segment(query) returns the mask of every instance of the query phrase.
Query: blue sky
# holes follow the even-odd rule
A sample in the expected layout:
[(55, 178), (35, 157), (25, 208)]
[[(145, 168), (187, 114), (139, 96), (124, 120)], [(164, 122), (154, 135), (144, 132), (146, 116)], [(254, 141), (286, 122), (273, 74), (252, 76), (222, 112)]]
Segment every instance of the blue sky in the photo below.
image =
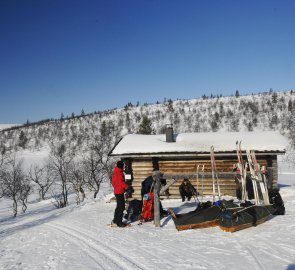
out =
[(28, 120), (32, 122), (48, 118), (59, 118), (62, 112), (65, 115), (80, 114), (82, 109), (87, 113), (123, 106), (129, 102), (152, 103), (168, 98), (175, 99), (189, 99), (212, 94), (232, 95), (237, 89), (242, 94), (267, 91), (271, 88), (275, 91), (295, 89), (295, 1), (277, 0), (235, 0), (231, 1), (223, 0), (101, 0), (0, 0), (0, 123), (24, 123)]

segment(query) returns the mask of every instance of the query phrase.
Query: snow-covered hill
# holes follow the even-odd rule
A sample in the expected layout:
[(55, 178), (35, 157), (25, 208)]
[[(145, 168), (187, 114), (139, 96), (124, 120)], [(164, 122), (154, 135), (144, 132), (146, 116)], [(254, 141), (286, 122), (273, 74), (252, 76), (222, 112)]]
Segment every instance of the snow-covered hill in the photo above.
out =
[[(203, 97), (198, 99), (184, 100), (166, 100), (162, 103), (138, 105), (128, 104), (123, 108), (100, 112), (96, 112), (86, 115), (71, 117), (65, 117), (55, 120), (51, 119), (43, 120), (37, 123), (28, 123), (21, 127), (10, 129), (0, 132), (1, 147), (5, 146), (8, 149), (15, 149), (24, 148), (37, 149), (49, 143), (63, 141), (77, 151), (90, 144), (103, 134), (110, 134), (113, 144), (125, 134), (148, 130), (156, 134), (164, 134), (166, 124), (172, 124), (176, 133), (197, 132), (275, 130), (295, 141), (294, 137), (295, 121), (294, 117), (295, 109), (295, 92), (292, 90), (283, 92), (267, 92), (259, 94), (244, 96), (237, 95), (228, 97)], [(149, 125), (149, 129), (144, 129), (144, 125)]]

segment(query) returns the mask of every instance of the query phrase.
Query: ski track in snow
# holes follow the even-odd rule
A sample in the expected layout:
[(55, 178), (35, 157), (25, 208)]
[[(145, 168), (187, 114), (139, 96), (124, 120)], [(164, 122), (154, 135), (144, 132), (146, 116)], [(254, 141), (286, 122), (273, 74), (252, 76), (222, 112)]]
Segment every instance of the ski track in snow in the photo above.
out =
[[(75, 243), (81, 247), (80, 243), (83, 243), (84, 249), (85, 252), (103, 268), (101, 269), (148, 269), (138, 265), (138, 263), (131, 260), (113, 248), (111, 248), (103, 243), (93, 236), (79, 228), (79, 230), (72, 227), (66, 226), (60, 223), (53, 222), (46, 225), (67, 235), (71, 241)], [(104, 259), (109, 263), (112, 263), (106, 267), (104, 263)], [(103, 256), (103, 259), (97, 260), (94, 258), (98, 258)], [(94, 253), (89, 251), (88, 247), (94, 251)], [(77, 240), (73, 240), (74, 237)]]
[(252, 251), (249, 247), (245, 246), (246, 249), (250, 255), (251, 255), (255, 262), (257, 266), (257, 268), (255, 267), (256, 269), (261, 270), (265, 270), (265, 269), (262, 264), (261, 264), (259, 260), (255, 254), (256, 253)]
[(57, 231), (57, 233), (62, 235), (64, 239), (65, 239), (76, 246), (80, 249), (82, 249), (85, 254), (91, 259), (92, 259), (99, 268), (97, 269), (124, 269), (120, 267), (119, 266), (119, 265), (101, 252), (99, 252), (97, 248), (96, 246), (95, 248), (93, 244), (87, 242), (86, 239), (83, 239), (75, 234), (70, 233), (68, 230), (61, 229), (59, 225), (57, 228), (54, 224), (49, 224), (45, 225), (49, 227), (52, 229)]
[[(242, 254), (252, 262), (251, 264), (253, 268), (258, 270), (275, 269), (281, 269), (281, 265), (293, 265), (294, 263), (292, 252), (295, 256), (295, 251), (290, 246), (286, 245), (284, 237), (289, 237), (286, 235), (282, 237), (281, 242), (277, 239), (272, 238), (274, 237), (273, 231), (277, 231), (274, 229), (276, 228), (271, 226), (272, 221), (266, 221), (268, 222), (259, 225), (259, 226), (250, 228), (247, 230), (253, 230), (253, 235), (245, 233), (248, 231), (243, 232), (243, 231), (238, 232), (233, 235), (234, 242), (235, 244)], [(277, 216), (273, 219), (283, 219), (283, 216)], [(261, 239), (256, 238), (256, 235), (259, 235)], [(278, 231), (277, 234), (281, 234)]]
[[(12, 218), (12, 217), (8, 219), (10, 221), (3, 222), (1, 222), (1, 227), (0, 236), (3, 235), (8, 236), (18, 231), (28, 228), (40, 225), (53, 219), (59, 218), (57, 217), (70, 211), (66, 208), (61, 208), (58, 212), (53, 211), (53, 214), (51, 210), (50, 212), (46, 214), (42, 214), (42, 215), (38, 212), (36, 216), (31, 216), (29, 216), (22, 220), (21, 218), (25, 216), (25, 214), (18, 219), (16, 218)], [(13, 226), (16, 222), (17, 224), (18, 225), (14, 226)], [(37, 215), (41, 217), (36, 218)]]

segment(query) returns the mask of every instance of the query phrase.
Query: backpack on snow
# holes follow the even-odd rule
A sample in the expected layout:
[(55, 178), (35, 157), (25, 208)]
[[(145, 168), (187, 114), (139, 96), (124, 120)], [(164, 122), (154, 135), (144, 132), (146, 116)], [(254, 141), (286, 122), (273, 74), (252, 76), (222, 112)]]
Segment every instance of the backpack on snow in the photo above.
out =
[(274, 215), (284, 215), (285, 213), (285, 208), (283, 200), (280, 194), (278, 189), (272, 189), (268, 191), (269, 195), (270, 204), (273, 204), (276, 210), (273, 214)]
[(142, 202), (141, 200), (133, 199), (128, 203), (127, 214), (125, 214), (124, 218), (129, 222), (133, 222), (139, 220), (141, 216), (142, 206)]

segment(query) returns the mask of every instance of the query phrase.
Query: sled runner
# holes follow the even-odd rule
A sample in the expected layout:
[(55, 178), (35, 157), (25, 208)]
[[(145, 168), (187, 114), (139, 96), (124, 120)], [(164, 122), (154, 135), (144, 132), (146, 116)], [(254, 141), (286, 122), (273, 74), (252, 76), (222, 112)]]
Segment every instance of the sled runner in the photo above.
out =
[(132, 225), (128, 223), (126, 224), (123, 225), (125, 226), (120, 227), (116, 224), (115, 223), (111, 223), (106, 225), (109, 227), (114, 228), (127, 228), (132, 227)]

